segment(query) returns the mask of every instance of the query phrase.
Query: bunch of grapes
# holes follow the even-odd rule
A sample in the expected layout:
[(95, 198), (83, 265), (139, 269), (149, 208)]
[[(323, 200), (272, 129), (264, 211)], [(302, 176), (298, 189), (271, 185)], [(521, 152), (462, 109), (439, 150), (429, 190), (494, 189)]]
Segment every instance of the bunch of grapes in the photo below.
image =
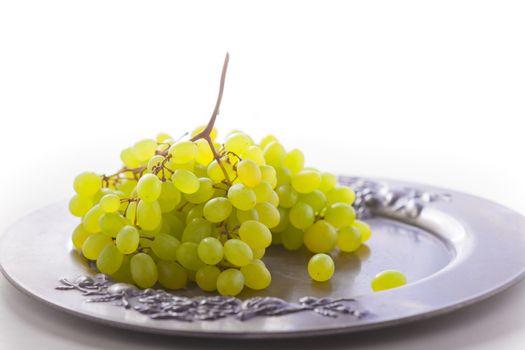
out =
[(112, 175), (99, 175), (88, 171), (77, 176), (74, 182), (75, 196), (70, 200), (69, 207), (72, 214), (83, 219), (74, 231), (72, 239), (74, 245), (87, 259), (95, 261), (99, 271), (112, 276), (115, 280), (135, 284), (142, 288), (149, 288), (158, 283), (165, 288), (174, 290), (187, 287), (188, 281), (194, 281), (204, 291), (217, 291), (223, 295), (237, 295), (246, 287), (256, 290), (266, 289), (271, 282), (271, 274), (262, 260), (269, 245), (280, 245), (289, 250), (297, 250), (304, 246), (314, 254), (308, 263), (308, 272), (313, 280), (328, 281), (334, 273), (334, 262), (328, 254), (336, 248), (344, 252), (353, 252), (371, 236), (370, 226), (358, 219), (352, 206), (355, 196), (350, 188), (337, 186), (335, 175), (304, 166), (304, 155), (298, 148), (288, 152), (274, 136), (266, 136), (257, 144), (247, 134), (237, 131), (230, 133), (221, 145), (216, 142), (217, 129), (198, 128), (192, 135), (192, 140), (176, 141), (166, 134), (159, 134), (156, 139), (145, 139), (122, 151), (123, 168)]

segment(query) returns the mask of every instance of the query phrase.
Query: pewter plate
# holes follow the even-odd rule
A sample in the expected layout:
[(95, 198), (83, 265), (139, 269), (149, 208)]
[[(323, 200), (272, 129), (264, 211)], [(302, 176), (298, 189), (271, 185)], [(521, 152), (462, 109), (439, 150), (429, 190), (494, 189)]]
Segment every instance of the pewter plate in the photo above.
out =
[[(353, 332), (409, 322), (455, 310), (488, 297), (518, 282), (525, 274), (525, 218), (513, 211), (486, 200), (462, 193), (424, 185), (385, 180), (369, 180), (341, 176), (340, 182), (354, 188), (357, 194), (356, 209), (372, 225), (373, 237), (355, 254), (335, 253), (336, 274), (329, 283), (315, 283), (309, 279), (305, 266), (310, 254), (304, 250), (285, 252), (279, 247), (270, 248), (264, 259), (272, 272), (273, 282), (267, 290), (259, 292), (245, 290), (236, 298), (227, 300), (229, 313), (203, 320), (212, 310), (224, 308), (225, 301), (199, 291), (195, 288), (170, 294), (155, 290), (139, 291), (129, 294), (118, 287), (119, 295), (108, 293), (113, 283), (99, 277), (77, 280), (77, 276), (95, 276), (95, 272), (71, 249), (70, 234), (79, 221), (68, 214), (66, 201), (46, 207), (20, 220), (0, 238), (0, 266), (7, 279), (20, 290), (51, 306), (83, 318), (119, 327), (148, 332), (202, 337), (257, 338), (296, 337)], [(370, 292), (370, 279), (384, 269), (396, 269), (405, 273), (409, 282), (406, 286), (378, 293)], [(185, 317), (178, 311), (155, 313), (150, 310), (160, 306), (167, 296), (185, 305)], [(93, 287), (94, 297), (82, 286)]]

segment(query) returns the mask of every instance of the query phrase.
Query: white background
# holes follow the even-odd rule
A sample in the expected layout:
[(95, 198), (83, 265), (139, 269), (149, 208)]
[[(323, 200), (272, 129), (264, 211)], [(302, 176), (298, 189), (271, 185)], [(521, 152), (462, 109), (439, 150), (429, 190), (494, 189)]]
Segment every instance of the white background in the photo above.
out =
[[(525, 114), (525, 3), (518, 1), (316, 1), (208, 2), (140, 1), (16, 1), (0, 1), (0, 155), (3, 163), (0, 178), (0, 226), (2, 230), (29, 211), (72, 195), (72, 177), (84, 170), (110, 172), (119, 166), (118, 152), (142, 137), (154, 137), (160, 130), (178, 136), (209, 119), (215, 99), (224, 52), (230, 51), (231, 59), (221, 113), (217, 125), (222, 136), (231, 129), (241, 129), (258, 138), (268, 133), (276, 134), (288, 148), (302, 148), (309, 164), (332, 172), (406, 179), (460, 190), (492, 199), (525, 214), (524, 118)], [(387, 347), (408, 349), (431, 348), (520, 348), (525, 340), (525, 287), (524, 283), (488, 301), (446, 317), (388, 331), (298, 343), (303, 347), (342, 347), (354, 344), (376, 348)], [(206, 347), (208, 343), (131, 334), (76, 320), (27, 299), (0, 277), (0, 349), (30, 348), (31, 344), (54, 349), (86, 348)], [(265, 344), (249, 343), (250, 347), (261, 347)], [(228, 343), (240, 348), (248, 344)]]

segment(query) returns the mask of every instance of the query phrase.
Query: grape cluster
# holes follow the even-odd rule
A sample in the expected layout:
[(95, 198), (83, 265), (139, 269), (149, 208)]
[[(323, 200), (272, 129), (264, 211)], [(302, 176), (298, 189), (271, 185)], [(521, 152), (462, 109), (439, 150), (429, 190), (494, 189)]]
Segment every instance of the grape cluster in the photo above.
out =
[(186, 287), (188, 281), (194, 281), (204, 291), (217, 291), (223, 295), (237, 295), (246, 287), (256, 290), (264, 289), (271, 284), (271, 274), (262, 259), (269, 245), (280, 245), (289, 250), (297, 250), (304, 246), (314, 254), (308, 263), (308, 273), (315, 281), (328, 281), (334, 273), (334, 262), (328, 254), (337, 248), (344, 252), (354, 252), (371, 236), (371, 229), (366, 223), (358, 220), (352, 205), (355, 195), (350, 188), (337, 186), (335, 175), (304, 166), (304, 154), (298, 149), (287, 151), (274, 136), (266, 136), (257, 145), (248, 134), (237, 131), (229, 133), (222, 144), (216, 143), (217, 129), (201, 127), (194, 131), (190, 140), (176, 141), (167, 134), (159, 134), (156, 139), (144, 139), (121, 151), (123, 168), (112, 175), (100, 175), (90, 172), (79, 174), (74, 181), (75, 194), (68, 206), (72, 214), (81, 218), (82, 222), (73, 232), (72, 240), (74, 245), (87, 259), (95, 261), (99, 271), (112, 276), (116, 280), (135, 284), (142, 288), (149, 288), (158, 283), (165, 288), (174, 290)]

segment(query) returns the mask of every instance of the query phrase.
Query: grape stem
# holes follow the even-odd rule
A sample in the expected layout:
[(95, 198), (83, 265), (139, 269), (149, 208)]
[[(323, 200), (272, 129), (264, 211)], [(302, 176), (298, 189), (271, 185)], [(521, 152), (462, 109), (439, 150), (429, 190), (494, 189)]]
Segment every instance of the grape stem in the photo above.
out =
[(217, 99), (214, 110), (208, 123), (204, 130), (199, 133), (190, 139), (192, 141), (196, 141), (200, 139), (205, 139), (209, 145), (215, 159), (219, 165), (224, 174), (226, 180), (231, 186), (231, 182), (229, 176), (223, 164), (210, 136), (214, 126), (217, 116), (219, 113), (220, 106), (222, 99), (229, 60), (229, 53), (226, 53), (221, 75), (219, 91)]

